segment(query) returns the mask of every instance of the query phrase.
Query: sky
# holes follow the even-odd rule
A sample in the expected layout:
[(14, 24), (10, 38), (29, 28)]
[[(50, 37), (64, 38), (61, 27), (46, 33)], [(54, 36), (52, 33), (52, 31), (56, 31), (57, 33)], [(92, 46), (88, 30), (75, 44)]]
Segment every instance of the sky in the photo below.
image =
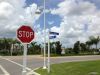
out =
[[(0, 38), (6, 37), (11, 38), (16, 38), (16, 31), (20, 26), (24, 25), (28, 25), (32, 27), (35, 32), (35, 37), (34, 41), (36, 41), (39, 43), (43, 43), (43, 30), (44, 32), (43, 27), (44, 23), (43, 18), (44, 18), (43, 14), (45, 11), (46, 15), (46, 32), (48, 32), (48, 30), (56, 32), (60, 33), (59, 34), (56, 39), (50, 41), (55, 41), (59, 40), (62, 44), (64, 46), (69, 47), (73, 46), (73, 44), (77, 41), (86, 42), (89, 38), (89, 36), (99, 36), (100, 34), (100, 0), (45, 0), (46, 6), (46, 8), (44, 12), (43, 11), (43, 0), (0, 0)], [(41, 14), (36, 14), (37, 10), (41, 11)]]

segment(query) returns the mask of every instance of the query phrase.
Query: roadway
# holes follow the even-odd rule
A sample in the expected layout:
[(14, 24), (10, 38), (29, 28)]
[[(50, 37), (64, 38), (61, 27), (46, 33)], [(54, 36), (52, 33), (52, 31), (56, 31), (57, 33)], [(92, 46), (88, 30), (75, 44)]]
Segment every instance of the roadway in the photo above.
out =
[[(22, 67), (23, 67), (22, 63), (23, 57), (21, 56), (2, 56), (4, 57), (0, 56), (0, 75), (22, 75)], [(88, 56), (73, 56), (59, 57), (51, 57), (51, 64), (58, 63), (69, 62), (84, 61), (96, 60), (100, 60), (100, 55), (90, 55)], [(39, 67), (42, 67), (43, 65), (43, 57), (42, 57), (39, 55), (34, 55), (32, 56), (27, 56), (27, 72), (31, 72), (30, 71)]]

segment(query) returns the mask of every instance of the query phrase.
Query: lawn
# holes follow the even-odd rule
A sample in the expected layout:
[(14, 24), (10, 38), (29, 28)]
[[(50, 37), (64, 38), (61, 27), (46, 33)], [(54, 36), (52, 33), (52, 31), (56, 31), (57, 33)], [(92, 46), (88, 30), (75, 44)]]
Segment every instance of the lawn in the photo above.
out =
[(100, 75), (100, 60), (96, 60), (98, 61), (91, 61), (77, 62), (70, 62), (66, 63), (56, 64), (51, 65), (51, 70), (50, 74), (47, 73), (47, 70), (44, 70), (40, 68), (41, 69), (36, 70), (36, 72), (42, 74), (40, 75)]

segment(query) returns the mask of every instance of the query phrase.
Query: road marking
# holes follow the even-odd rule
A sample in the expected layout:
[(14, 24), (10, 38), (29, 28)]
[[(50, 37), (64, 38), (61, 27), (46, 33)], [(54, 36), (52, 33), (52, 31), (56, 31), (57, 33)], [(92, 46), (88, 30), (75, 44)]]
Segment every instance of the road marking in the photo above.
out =
[[(21, 67), (25, 67), (24, 66), (16, 62), (9, 59), (5, 58), (1, 56), (0, 57), (0, 58), (8, 61), (17, 65)], [(31, 69), (27, 67), (25, 68), (29, 71), (31, 71), (26, 75), (32, 75), (32, 74), (36, 75), (41, 75), (35, 72)], [(31, 74), (30, 74), (30, 73), (31, 73)]]
[[(0, 65), (1, 70), (3, 71), (4, 75), (10, 75), (4, 68)], [(3, 75), (3, 74), (2, 73), (2, 75)]]
[(36, 75), (40, 75), (41, 74), (34, 72), (33, 70), (29, 72), (25, 75), (32, 75), (32, 74)]
[[(6, 58), (2, 57), (0, 57), (2, 59), (6, 60), (15, 64), (21, 67), (25, 67), (24, 66), (18, 63)], [(27, 67), (25, 68), (30, 71), (31, 70), (33, 70)]]

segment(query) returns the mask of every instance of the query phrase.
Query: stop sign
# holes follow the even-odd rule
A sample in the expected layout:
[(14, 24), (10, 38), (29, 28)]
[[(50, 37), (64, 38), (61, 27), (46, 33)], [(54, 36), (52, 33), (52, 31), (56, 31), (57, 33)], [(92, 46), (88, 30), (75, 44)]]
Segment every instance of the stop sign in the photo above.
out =
[(34, 32), (30, 26), (24, 26), (24, 25), (20, 27), (17, 31), (17, 36), (18, 40), (22, 42), (22, 43), (26, 43), (26, 44), (31, 42), (34, 38)]

